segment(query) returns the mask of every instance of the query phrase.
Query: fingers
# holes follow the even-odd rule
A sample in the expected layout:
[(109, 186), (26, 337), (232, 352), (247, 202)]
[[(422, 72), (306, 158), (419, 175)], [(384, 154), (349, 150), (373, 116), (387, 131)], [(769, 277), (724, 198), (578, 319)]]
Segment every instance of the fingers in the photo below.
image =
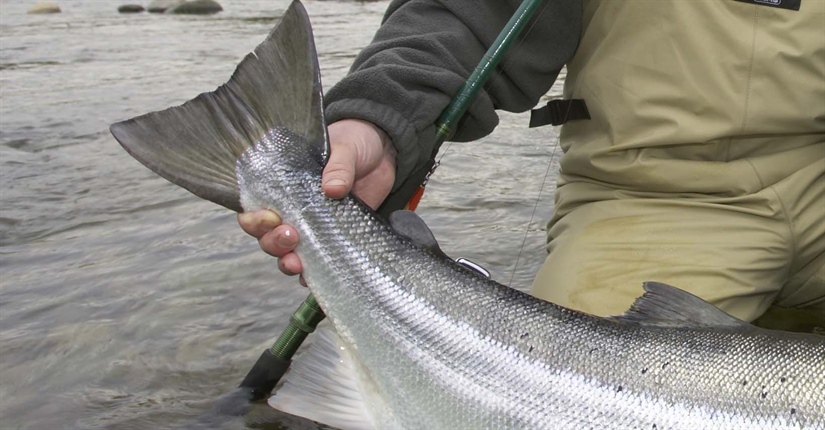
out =
[(298, 243), (298, 236), (297, 232), (292, 226), (284, 225), (279, 226), (259, 238), (259, 244), (266, 253), (279, 258), (283, 258), (294, 250)]
[(352, 193), (359, 197), (366, 204), (375, 210), (380, 206), (390, 193), (395, 177), (395, 168), (394, 149), (390, 146), (375, 168), (356, 181), (352, 189)]
[[(331, 152), (322, 176), (322, 189), (329, 198), (340, 199), (352, 192), (375, 210), (388, 195), (395, 179), (395, 162), (396, 152), (386, 133), (371, 123), (355, 119), (345, 119), (328, 125)], [(291, 226), (282, 224), (280, 216), (273, 211), (264, 210), (238, 214), (238, 222), (244, 231), (257, 239), (261, 248), (267, 253), (278, 258), (278, 268), (287, 275), (302, 274), (303, 268), (300, 259), (293, 251), (298, 243), (298, 232)], [(300, 282), (306, 285), (301, 277)]]
[(351, 190), (355, 180), (355, 170), (357, 158), (357, 147), (352, 145), (337, 145), (331, 153), (323, 172), (323, 177), (322, 188), (325, 194), (330, 198), (339, 199), (345, 197)]
[(377, 208), (388, 195), (395, 179), (395, 150), (388, 136), (378, 127), (366, 121), (355, 119), (344, 119), (329, 125), (331, 154), (322, 176), (322, 189), (329, 198), (341, 199), (351, 192), (360, 198), (373, 209)]
[(237, 219), (240, 226), (249, 235), (259, 239), (267, 233), (271, 231), (281, 224), (281, 219), (275, 212), (268, 210), (261, 210), (254, 212), (247, 212), (238, 214)]
[(297, 232), (293, 227), (286, 225), (280, 225), (262, 236), (259, 240), (259, 244), (262, 250), (268, 254), (273, 256), (278, 257), (278, 267), (281, 272), (289, 276), (301, 274), (303, 270), (302, 263), (299, 257), (293, 252), (298, 243), (298, 236)]
[(297, 255), (292, 252), (298, 244), (298, 233), (292, 226), (281, 224), (281, 219), (275, 212), (267, 210), (255, 211), (257, 212), (242, 213), (238, 215), (238, 221), (243, 230), (250, 235), (257, 238), (260, 246), (264, 252), (278, 258), (278, 267), (284, 273), (291, 276), (302, 273), (302, 264)]
[[(303, 271), (302, 264), (298, 256), (294, 253), (289, 253), (278, 259), (278, 267), (281, 272), (289, 276), (298, 275)], [(303, 281), (302, 277), (299, 281)], [(304, 282), (301, 284), (305, 286)]]

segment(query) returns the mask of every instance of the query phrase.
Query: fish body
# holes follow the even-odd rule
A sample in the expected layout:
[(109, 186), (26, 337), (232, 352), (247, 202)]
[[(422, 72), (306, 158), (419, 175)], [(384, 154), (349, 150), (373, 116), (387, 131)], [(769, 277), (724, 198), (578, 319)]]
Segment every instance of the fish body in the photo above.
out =
[[(308, 19), (300, 3), (294, 2), (268, 39), (242, 62), (228, 83), (183, 105), (112, 125), (112, 132), (128, 152), (157, 173), (200, 196), (237, 211), (270, 208), (298, 230), (302, 241), (296, 250), (303, 263), (305, 280), (340, 337), (325, 344), (329, 358), (298, 371), (311, 381), (302, 389), (283, 388), (270, 402), (278, 408), (343, 428), (471, 429), (825, 429), (825, 337), (762, 330), (732, 318), (702, 300), (674, 288), (653, 283), (625, 316), (604, 319), (551, 304), (497, 283), (452, 261), (408, 232), (430, 233), (413, 219), (389, 224), (354, 197), (332, 200), (321, 192), (321, 174), (328, 149), (317, 60)], [(283, 397), (300, 390), (307, 399), (298, 403)], [(312, 391), (328, 398), (312, 401)], [(300, 387), (302, 376), (290, 383)]]

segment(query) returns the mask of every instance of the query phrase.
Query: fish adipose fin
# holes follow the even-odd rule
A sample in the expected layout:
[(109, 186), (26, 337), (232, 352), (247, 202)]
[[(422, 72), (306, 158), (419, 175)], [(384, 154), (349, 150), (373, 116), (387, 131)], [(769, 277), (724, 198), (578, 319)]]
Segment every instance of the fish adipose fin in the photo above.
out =
[(358, 365), (343, 345), (334, 329), (328, 324), (323, 324), (316, 332), (311, 346), (295, 360), (283, 379), (284, 383), (268, 401), (271, 406), (286, 413), (304, 417), (339, 429), (373, 429), (378, 428), (365, 403), (365, 399), (362, 393), (364, 386), (357, 378), (359, 374)]
[(324, 124), (319, 66), (308, 16), (300, 2), (296, 0), (288, 8), (281, 21), (255, 50), (243, 59), (228, 82), (211, 93), (204, 93), (182, 105), (113, 124), (109, 129), (123, 147), (137, 160), (166, 179), (185, 188), (198, 196), (236, 211), (242, 211), (236, 174), (236, 160), (246, 149), (262, 139), (266, 132), (276, 127), (286, 128), (301, 136), (322, 154), (327, 154), (326, 128)]
[(655, 282), (645, 282), (643, 286), (645, 293), (635, 301), (627, 312), (619, 316), (610, 317), (610, 319), (624, 323), (648, 326), (673, 327), (689, 327), (698, 328), (709, 327), (735, 329), (753, 328), (753, 326), (728, 314), (702, 299), (688, 292), (666, 284)]

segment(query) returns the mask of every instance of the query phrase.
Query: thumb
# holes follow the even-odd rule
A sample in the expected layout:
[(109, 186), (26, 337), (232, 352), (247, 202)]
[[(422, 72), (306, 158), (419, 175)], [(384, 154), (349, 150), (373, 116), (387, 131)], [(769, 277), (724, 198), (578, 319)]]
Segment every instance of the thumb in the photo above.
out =
[(337, 145), (335, 150), (331, 151), (329, 159), (324, 169), (322, 176), (322, 189), (327, 196), (334, 199), (340, 199), (345, 197), (351, 190), (353, 186), (355, 178), (355, 172), (357, 157), (357, 150), (355, 145)]

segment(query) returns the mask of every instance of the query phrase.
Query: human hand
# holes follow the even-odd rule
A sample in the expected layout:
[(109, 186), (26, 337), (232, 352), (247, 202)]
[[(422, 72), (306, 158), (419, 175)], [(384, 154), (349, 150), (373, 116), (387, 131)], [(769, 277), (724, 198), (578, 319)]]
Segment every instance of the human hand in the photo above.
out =
[[(391, 190), (395, 177), (395, 160), (396, 152), (385, 132), (371, 123), (356, 119), (344, 119), (329, 125), (328, 130), (330, 142), (330, 156), (322, 175), (322, 190), (330, 198), (341, 199), (351, 192), (375, 210), (386, 198)], [(302, 263), (294, 252), (299, 240), (298, 234), (294, 227), (282, 223), (281, 219), (275, 212), (267, 210), (238, 214), (238, 222), (244, 231), (257, 239), (262, 249), (267, 253), (278, 258), (278, 268), (289, 276), (303, 273)]]

